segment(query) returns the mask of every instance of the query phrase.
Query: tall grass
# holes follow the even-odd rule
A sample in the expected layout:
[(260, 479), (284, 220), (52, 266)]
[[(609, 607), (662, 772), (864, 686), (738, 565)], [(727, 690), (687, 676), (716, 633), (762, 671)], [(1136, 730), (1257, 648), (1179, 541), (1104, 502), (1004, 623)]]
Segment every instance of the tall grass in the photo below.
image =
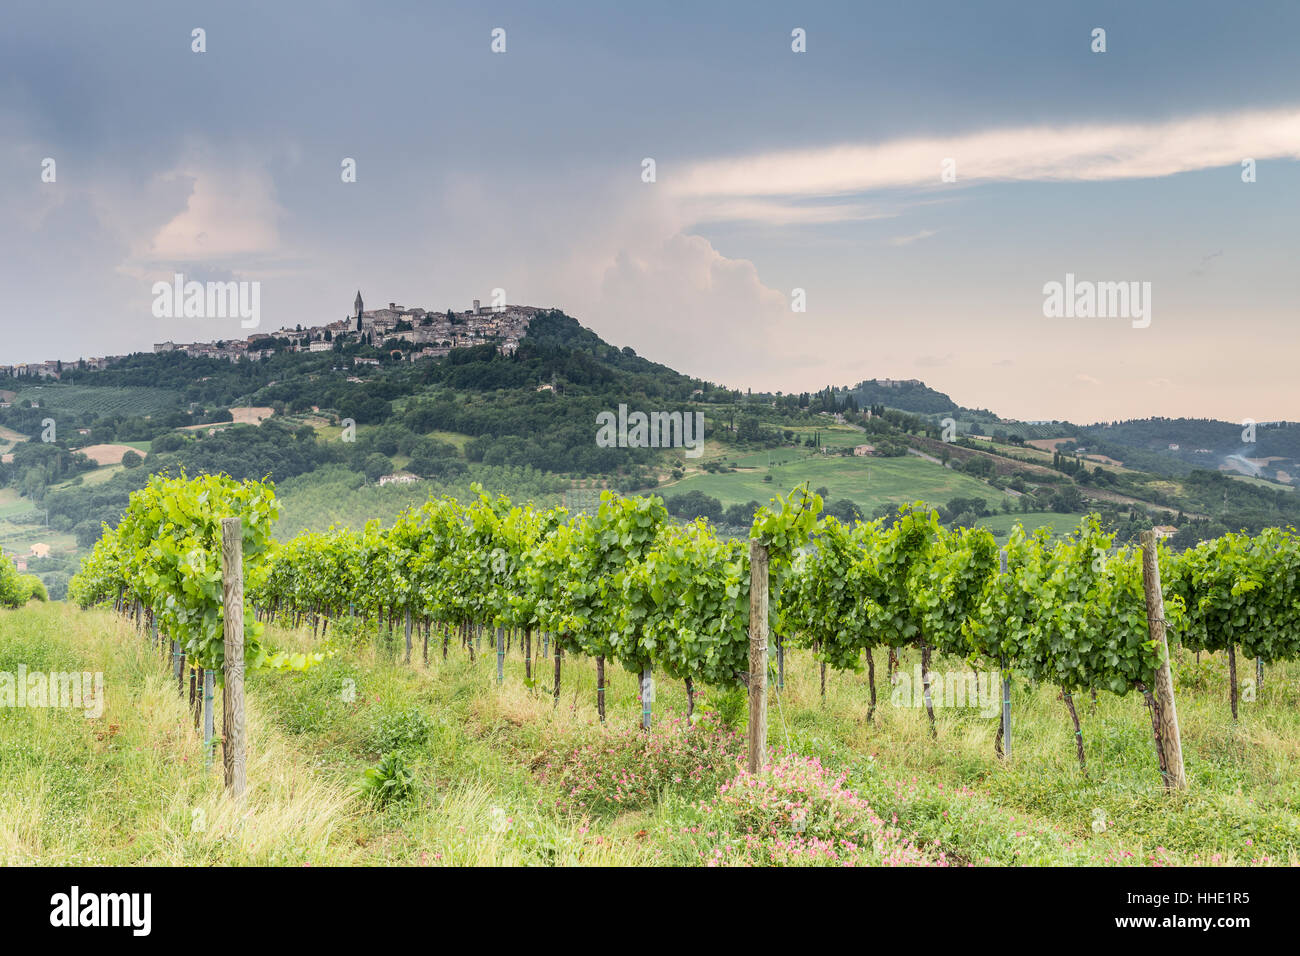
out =
[[(495, 653), (488, 640), (474, 665), (455, 640), (445, 663), (436, 631), (425, 667), (418, 636), (412, 665), (403, 665), (397, 643), (373, 631), (314, 640), (309, 630), (270, 629), (266, 641), (275, 648), (328, 650), (332, 656), (306, 673), (253, 673), (248, 684), (249, 795), (237, 806), (222, 793), (219, 765), (207, 770), (190, 713), (170, 680), (170, 669), (130, 626), (109, 614), (53, 604), (0, 613), (0, 669), (104, 671), (107, 703), (99, 720), (68, 710), (0, 708), (0, 864), (139, 864), (630, 865), (773, 857), (740, 847), (745, 837), (719, 822), (700, 828), (719, 785), (735, 776), (734, 751), (681, 745), (673, 735), (742, 731), (716, 725), (737, 709), (723, 691), (697, 689), (696, 710), (714, 730), (685, 729), (686, 689), (662, 679), (655, 691), (655, 734), (641, 738), (637, 677), (614, 666), (607, 668), (607, 726), (597, 719), (594, 661), (564, 659), (558, 704), (551, 694), (552, 665), (534, 641), (533, 682), (526, 682), (518, 643), (507, 658), (505, 684), (497, 687)], [(1218, 662), (1178, 660), (1178, 703), (1190, 788), (1184, 796), (1163, 793), (1146, 711), (1139, 696), (1076, 696), (1087, 757), (1086, 773), (1076, 760), (1073, 727), (1055, 688), (1014, 682), (1012, 761), (994, 755), (997, 719), (972, 708), (937, 708), (934, 738), (924, 710), (894, 694), (878, 654), (878, 707), (869, 719), (865, 674), (829, 672), (823, 700), (817, 663), (803, 650), (786, 656), (784, 688), (771, 696), (770, 746), (810, 758), (833, 770), (889, 830), (927, 859), (980, 864), (1300, 863), (1300, 712), (1296, 665), (1269, 666), (1263, 693), (1233, 723)], [(409, 797), (380, 805), (364, 796), (356, 784), (388, 754), (415, 782)], [(601, 774), (622, 774), (627, 786), (576, 788), (574, 782), (610, 780)], [(700, 754), (715, 762), (707, 773), (691, 773)], [(960, 672), (966, 664), (940, 659), (934, 669)], [(919, 654), (905, 652), (901, 669), (913, 673)], [(635, 793), (624, 805), (610, 795)]]

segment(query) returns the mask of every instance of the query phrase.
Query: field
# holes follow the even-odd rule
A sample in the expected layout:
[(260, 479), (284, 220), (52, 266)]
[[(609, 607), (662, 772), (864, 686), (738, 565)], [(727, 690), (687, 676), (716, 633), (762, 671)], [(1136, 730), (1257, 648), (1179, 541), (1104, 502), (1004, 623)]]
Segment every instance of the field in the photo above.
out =
[(34, 509), (29, 499), (21, 498), (16, 489), (10, 488), (0, 488), (0, 519), (8, 518), (18, 514), (25, 514)]
[(25, 524), (15, 524), (5, 521), (0, 521), (0, 551), (22, 555), (27, 555), (34, 544), (42, 543), (49, 545), (51, 553), (73, 553), (76, 549), (76, 541), (73, 535), (48, 529), (37, 525)]
[(193, 431), (208, 429), (213, 430), (228, 427), (232, 424), (246, 424), (259, 425), (265, 420), (273, 416), (274, 410), (269, 407), (250, 407), (233, 407), (229, 409), (232, 416), (232, 422), (226, 423), (215, 423), (185, 426), (181, 429)]
[(1059, 445), (1071, 439), (1068, 438), (1054, 438), (1050, 439), (1032, 439), (1026, 440), (1025, 444), (1029, 445), (1049, 453), (1054, 452)]
[(1233, 479), (1259, 487), (1266, 488), (1272, 490), (1286, 490), (1291, 491), (1295, 490), (1295, 485), (1283, 484), (1273, 481), (1256, 477), (1237, 474), (1230, 474)]
[[(666, 496), (691, 491), (700, 491), (719, 499), (726, 505), (754, 500), (765, 502), (778, 490), (785, 490), (806, 480), (812, 488), (826, 486), (831, 494), (831, 500), (848, 498), (868, 513), (882, 504), (895, 505), (918, 500), (941, 505), (958, 496), (983, 498), (993, 507), (1000, 507), (1003, 494), (977, 479), (914, 456), (886, 458), (807, 454), (793, 449), (778, 449), (771, 452), (774, 467), (768, 468), (769, 451), (755, 453), (727, 462), (741, 467), (736, 473), (698, 473), (658, 488), (655, 492)], [(769, 472), (773, 477), (771, 483), (763, 480)]]
[[(686, 701), (682, 686), (665, 680), (656, 692), (654, 733), (647, 739), (635, 728), (640, 711), (631, 674), (612, 668), (607, 727), (596, 722), (592, 662), (577, 657), (564, 661), (559, 707), (551, 706), (549, 661), (529, 687), (517, 642), (507, 657), (505, 686), (495, 686), (495, 655), (481, 655), (475, 665), (455, 640), (445, 662), (436, 637), (426, 667), (417, 641), (412, 665), (404, 665), (396, 643), (376, 634), (339, 635), (336, 656), (302, 674), (260, 672), (248, 681), (250, 797), (239, 813), (221, 794), (220, 769), (206, 770), (191, 719), (163, 662), (130, 626), (107, 613), (54, 604), (0, 612), (0, 671), (102, 670), (107, 691), (102, 717), (48, 707), (0, 710), (0, 864), (309, 865), (725, 864), (742, 858), (756, 807), (720, 797), (719, 787), (737, 774), (735, 738), (708, 730), (736, 710), (728, 696), (702, 691), (698, 707), (712, 716), (688, 733), (679, 718)], [(926, 863), (1018, 865), (1300, 864), (1300, 713), (1296, 665), (1269, 667), (1263, 693), (1234, 724), (1228, 713), (1222, 660), (1178, 658), (1175, 675), (1190, 789), (1177, 797), (1161, 794), (1145, 709), (1134, 695), (1078, 702), (1088, 763), (1085, 774), (1075, 760), (1072, 727), (1054, 689), (1017, 682), (1013, 694), (1014, 759), (1007, 765), (992, 754), (996, 722), (975, 708), (938, 707), (938, 738), (930, 740), (923, 711), (889, 685), (877, 660), (881, 705), (869, 721), (864, 676), (830, 672), (823, 702), (815, 663), (803, 651), (792, 651), (785, 661), (785, 684), (770, 708), (769, 744), (790, 756), (782, 766), (809, 768), (816, 759), (889, 827)], [(381, 807), (362, 799), (355, 785), (386, 751), (401, 754), (414, 783), (410, 797)], [(322, 648), (308, 631), (269, 628), (268, 643), (286, 649)], [(909, 650), (899, 673), (910, 677), (920, 662)], [(796, 846), (803, 834), (785, 825), (778, 836)], [(935, 663), (941, 673), (966, 672), (960, 661)]]
[(800, 444), (816, 434), (824, 447), (835, 449), (871, 443), (871, 439), (860, 429), (841, 425), (829, 424), (825, 426), (801, 426), (791, 428)]
[(230, 409), (234, 423), (239, 424), (258, 424), (274, 415), (274, 410), (269, 407), (234, 407)]
[(81, 447), (79, 451), (100, 466), (121, 464), (122, 460), (126, 453), (139, 450), (130, 445), (124, 444), (100, 444)]
[[(76, 551), (76, 541), (73, 535), (52, 530), (45, 526), (45, 519), (39, 508), (28, 499), (19, 496), (16, 490), (4, 487), (0, 492), (0, 555), (9, 555), (27, 556), (33, 544), (43, 543), (50, 546), (51, 553), (70, 553)], [(0, 561), (8, 558), (0, 556)]]

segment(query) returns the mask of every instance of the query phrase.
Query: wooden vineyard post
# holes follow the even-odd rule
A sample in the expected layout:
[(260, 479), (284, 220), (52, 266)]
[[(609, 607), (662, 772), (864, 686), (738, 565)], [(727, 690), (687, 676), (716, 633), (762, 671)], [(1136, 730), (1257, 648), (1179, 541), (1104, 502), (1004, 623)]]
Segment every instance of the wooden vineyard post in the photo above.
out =
[(873, 720), (877, 705), (877, 692), (875, 678), (875, 674), (874, 659), (871, 647), (865, 648), (865, 656), (867, 661), (868, 667), (869, 703), (868, 720)]
[(505, 629), (499, 626), (496, 629), (497, 659), (497, 682), (498, 686), (503, 685), (504, 675), (505, 641)]
[(1187, 786), (1169, 658), (1155, 532), (1147, 529), (1141, 536), (1143, 551), (1143, 573), (1149, 631), (1160, 655), (1160, 661), (1156, 676), (1156, 697), (1159, 708), (1160, 745), (1167, 771), (1165, 782), (1166, 789), (1186, 790)]
[(767, 721), (767, 684), (769, 557), (766, 546), (755, 540), (750, 541), (750, 568), (749, 677), (749, 714), (748, 771), (753, 774), (761, 772), (766, 765)]
[[(1002, 706), (1001, 710), (1002, 756), (1004, 760), (1010, 760), (1012, 755), (1011, 724), (1010, 676), (1008, 672), (1006, 659), (1004, 654), (1001, 659)], [(999, 554), (1000, 574), (1005, 574), (1007, 570), (1007, 554), (1005, 549), (1001, 549)]]
[(605, 695), (605, 660), (603, 655), (599, 655), (596, 660), (597, 678), (597, 700), (599, 721), (603, 724), (606, 720)]
[(557, 708), (560, 697), (561, 683), (562, 648), (558, 640), (554, 642), (554, 667), (553, 690), (553, 708)]
[(408, 606), (405, 613), (405, 658), (404, 663), (409, 665), (411, 661), (412, 647), (412, 612)]
[(242, 559), (242, 535), (241, 518), (227, 518), (222, 521), (223, 543), (224, 657), (223, 706), (223, 751), (224, 783), (233, 798), (242, 798), (246, 787), (246, 736), (244, 700), (244, 601)]

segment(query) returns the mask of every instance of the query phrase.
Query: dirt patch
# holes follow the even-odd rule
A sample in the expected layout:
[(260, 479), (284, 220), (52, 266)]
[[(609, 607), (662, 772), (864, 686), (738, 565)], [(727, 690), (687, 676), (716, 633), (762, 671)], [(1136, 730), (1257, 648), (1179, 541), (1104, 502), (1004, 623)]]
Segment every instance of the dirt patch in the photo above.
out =
[(85, 447), (77, 450), (84, 454), (98, 465), (105, 465), (120, 464), (123, 458), (127, 452), (134, 452), (144, 458), (144, 453), (128, 445), (116, 444), (100, 444)]
[(233, 422), (222, 422), (185, 426), (181, 430), (197, 431), (206, 429), (217, 430), (225, 428), (235, 424), (250, 424), (256, 426), (274, 415), (274, 409), (270, 407), (238, 407), (229, 409), (233, 418)]
[(1050, 452), (1055, 452), (1058, 446), (1070, 440), (1067, 438), (1058, 438), (1056, 439), (1039, 439), (1027, 440), (1025, 444)]
[(270, 407), (238, 407), (229, 409), (236, 424), (251, 424), (256, 425), (273, 416), (275, 410)]
[(1123, 462), (1114, 459), (1108, 456), (1097, 454), (1092, 455), (1086, 455), (1082, 456), (1084, 460), (1099, 463), (1116, 467), (1123, 467)]

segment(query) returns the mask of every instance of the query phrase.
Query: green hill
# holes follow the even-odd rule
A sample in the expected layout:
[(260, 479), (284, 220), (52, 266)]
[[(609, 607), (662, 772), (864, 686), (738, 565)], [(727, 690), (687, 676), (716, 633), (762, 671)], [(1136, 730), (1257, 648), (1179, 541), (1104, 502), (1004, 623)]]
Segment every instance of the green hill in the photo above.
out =
[(880, 405), (913, 413), (926, 415), (958, 411), (959, 407), (950, 397), (919, 382), (905, 382), (887, 385), (881, 380), (868, 380), (846, 391), (855, 398), (859, 407), (864, 408)]
[[(960, 408), (945, 394), (918, 382), (874, 381), (795, 395), (742, 392), (693, 378), (610, 343), (559, 310), (539, 311), (513, 352), (489, 343), (451, 350), (444, 358), (409, 361), (409, 350), (350, 341), (325, 352), (297, 352), (281, 339), (261, 362), (190, 358), (182, 352), (134, 354), (101, 371), (68, 366), (60, 383), (21, 383), (11, 408), (0, 408), (0, 434), (8, 436), (0, 465), (0, 487), (18, 501), (14, 516), (40, 516), (2, 529), (13, 548), (48, 539), (64, 551), (87, 547), (153, 472), (225, 472), (238, 479), (272, 479), (283, 488), (286, 531), (384, 519), (433, 494), (470, 495), (474, 484), (542, 505), (594, 495), (593, 488), (696, 496), (728, 506), (760, 501), (801, 482), (829, 490), (829, 506), (868, 515), (913, 499), (939, 506), (965, 499), (952, 520), (1004, 509), (1074, 514), (1095, 506), (1108, 527), (1127, 536), (1156, 519), (1172, 522), (1179, 510), (1210, 523), (1189, 528), (1180, 543), (1224, 530), (1300, 521), (1300, 497), (1174, 462), (1149, 446), (1163, 424), (1126, 423), (1107, 432), (1125, 469), (1096, 469), (1071, 453), (1086, 442), (1090, 453), (1111, 454), (1108, 443), (1071, 425), (1051, 426), (1052, 437), (1071, 436), (1061, 456), (1005, 443), (1045, 427), (1000, 422), (991, 412)], [(618, 447), (597, 441), (597, 416), (620, 409), (703, 416), (706, 440), (703, 458), (686, 457), (682, 448)], [(128, 444), (149, 454), (144, 461), (98, 468), (77, 451), (94, 444)], [(274, 413), (259, 425), (231, 424), (233, 408), (268, 407)], [(983, 456), (961, 446), (974, 429), (1003, 438)], [(942, 442), (938, 421), (949, 413), (960, 420), (958, 446)], [(1260, 433), (1284, 450), (1293, 434), (1275, 430)], [(57, 442), (40, 441), (48, 416), (58, 421)], [(378, 483), (398, 471), (420, 480), (406, 484)], [(875, 447), (870, 457), (847, 454), (858, 443)]]

